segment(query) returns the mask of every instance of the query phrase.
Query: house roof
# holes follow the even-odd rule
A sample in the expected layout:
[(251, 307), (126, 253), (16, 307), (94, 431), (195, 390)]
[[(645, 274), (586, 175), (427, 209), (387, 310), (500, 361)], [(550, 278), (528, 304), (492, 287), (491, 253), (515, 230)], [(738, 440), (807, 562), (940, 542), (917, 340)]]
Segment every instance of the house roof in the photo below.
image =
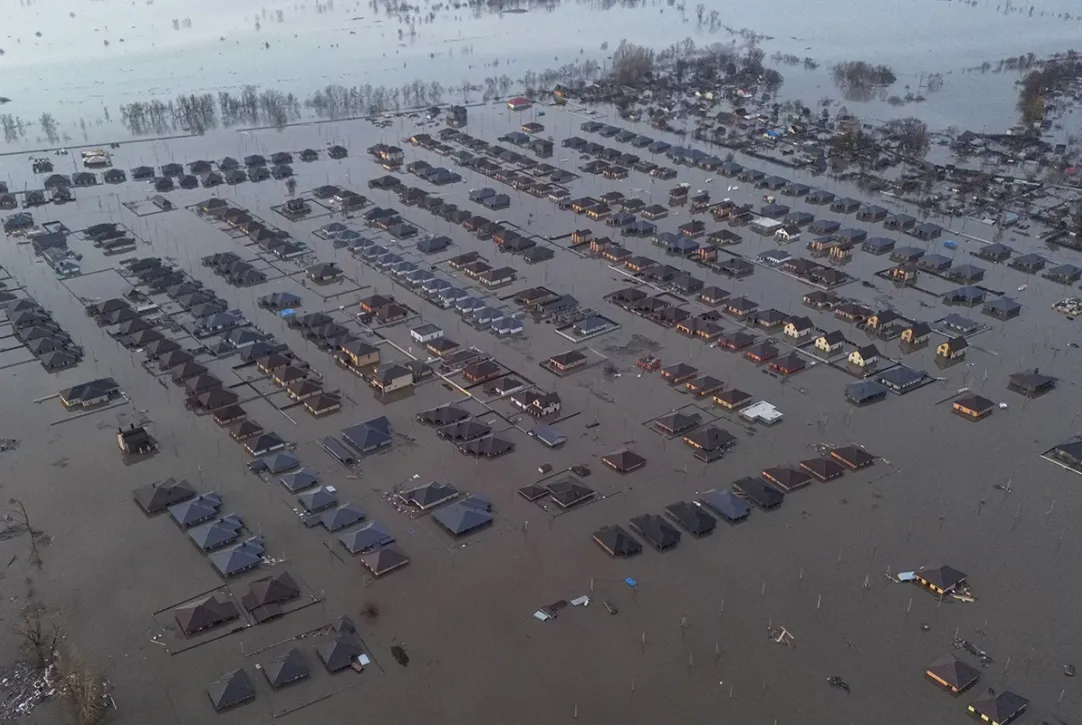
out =
[(350, 502), (324, 512), (319, 518), (319, 522), (330, 532), (338, 531), (361, 521), (365, 518), (365, 512), (357, 505)]
[(851, 445), (839, 447), (831, 451), (831, 456), (840, 461), (851, 468), (861, 468), (872, 464), (877, 458), (861, 447)]
[(340, 534), (338, 538), (341, 544), (352, 554), (357, 554), (394, 543), (395, 537), (376, 521), (371, 521), (362, 527)]
[(321, 511), (332, 506), (337, 505), (337, 495), (336, 491), (333, 487), (325, 486), (321, 486), (314, 489), (309, 490), (301, 494), (297, 497), (298, 503), (309, 513)]
[(866, 360), (877, 357), (879, 354), (875, 344), (869, 344), (857, 348), (855, 352), (863, 359)]
[(231, 434), (235, 439), (240, 440), (257, 435), (263, 431), (263, 427), (257, 422), (250, 420), (245, 420), (239, 422), (231, 428)]
[(158, 513), (165, 510), (169, 507), (183, 502), (195, 497), (196, 493), (191, 484), (185, 479), (177, 480), (173, 478), (169, 478), (162, 481), (152, 483), (136, 488), (133, 492), (133, 497), (141, 508), (148, 514)]
[(666, 506), (666, 512), (684, 529), (694, 536), (702, 536), (710, 534), (716, 527), (718, 521), (700, 507), (688, 502), (681, 501)]
[(283, 571), (275, 575), (259, 579), (250, 583), (248, 592), (241, 598), (246, 609), (251, 611), (257, 608), (289, 601), (298, 598), (301, 594), (301, 588), (288, 571)]
[(732, 491), (720, 491), (715, 489), (703, 492), (700, 496), (700, 501), (707, 507), (730, 521), (738, 521), (747, 517), (750, 509), (748, 505)]
[(380, 576), (409, 563), (410, 559), (397, 545), (391, 544), (362, 555), (359, 561), (375, 576)]
[(307, 678), (311, 674), (307, 663), (299, 650), (294, 648), (262, 664), (261, 668), (268, 682), (272, 688), (276, 689), (295, 681)]
[(483, 437), (474, 439), (459, 447), (461, 451), (475, 456), (493, 458), (513, 450), (514, 444), (510, 441), (496, 435), (488, 435)]
[(342, 429), (341, 435), (348, 443), (364, 453), (370, 452), (391, 444), (392, 440), (388, 432), (383, 431), (380, 425), (375, 425), (374, 420)]
[(973, 411), (979, 414), (991, 410), (996, 407), (996, 403), (990, 399), (974, 394), (967, 394), (955, 399), (954, 405)]
[(664, 518), (655, 514), (645, 514), (631, 518), (630, 523), (631, 527), (648, 543), (660, 551), (677, 545), (682, 537), (680, 531), (667, 522)]
[(594, 497), (595, 491), (581, 482), (571, 477), (567, 477), (546, 485), (545, 487), (556, 504), (562, 508), (570, 508)]
[(641, 543), (619, 525), (603, 527), (592, 535), (595, 542), (613, 556), (632, 556), (641, 552), (642, 548)]
[(807, 316), (798, 316), (794, 317), (791, 317), (787, 323), (793, 325), (795, 329), (799, 331), (806, 330), (810, 330), (814, 328), (813, 322)]
[(1006, 690), (1002, 690), (993, 696), (988, 696), (972, 703), (969, 707), (987, 721), (1001, 725), (1011, 720), (1024, 710), (1029, 703), (1028, 699)]
[(239, 611), (234, 603), (227, 599), (219, 599), (216, 593), (191, 603), (177, 607), (174, 611), (174, 616), (182, 631), (189, 635), (209, 628), (238, 617)]
[(255, 536), (238, 545), (213, 552), (209, 555), (209, 559), (222, 576), (230, 577), (255, 567), (261, 563), (266, 548), (261, 537)]
[(283, 451), (279, 451), (258, 459), (249, 465), (252, 470), (264, 470), (272, 475), (292, 468), (300, 465), (300, 461), (291, 453)]
[(647, 462), (645, 458), (627, 449), (623, 449), (606, 455), (602, 457), (602, 461), (617, 471), (623, 473), (630, 472), (644, 466)]
[(842, 465), (832, 458), (814, 458), (802, 461), (800, 465), (805, 470), (809, 472), (817, 478), (824, 481), (832, 479), (842, 475), (845, 470)]
[(449, 483), (434, 481), (427, 484), (401, 493), (400, 497), (409, 503), (423, 510), (437, 505), (453, 498), (459, 494), (458, 488)]
[(903, 365), (899, 365), (880, 373), (876, 376), (876, 380), (893, 387), (902, 388), (917, 384), (926, 377), (924, 372), (907, 367)]
[(654, 420), (654, 426), (664, 431), (672, 433), (680, 433), (696, 426), (701, 420), (701, 415), (697, 414), (688, 414), (677, 411), (659, 417)]
[(763, 469), (761, 476), (772, 484), (778, 486), (785, 491), (790, 491), (802, 487), (810, 483), (811, 478), (808, 474), (786, 466)]
[(494, 520), (489, 512), (459, 502), (438, 510), (433, 516), (437, 522), (453, 535), (460, 536), (488, 525)]
[(208, 686), (207, 691), (215, 710), (221, 711), (255, 698), (255, 690), (245, 670), (239, 669), (225, 675)]
[(737, 441), (736, 437), (727, 431), (714, 425), (709, 425), (689, 433), (685, 437), (685, 441), (695, 445), (702, 450), (711, 451), (719, 450), (733, 445)]
[(201, 550), (206, 551), (217, 549), (238, 539), (243, 528), (243, 521), (235, 514), (231, 514), (212, 522), (192, 527), (188, 531), (188, 535)]
[(932, 662), (926, 669), (926, 673), (933, 675), (938, 679), (946, 683), (957, 691), (965, 690), (977, 681), (980, 676), (980, 671), (964, 662), (950, 655), (945, 655)]
[(319, 483), (319, 479), (316, 473), (311, 469), (305, 467), (296, 471), (283, 475), (279, 480), (290, 492), (297, 492), (309, 488)]
[(349, 667), (357, 656), (364, 652), (354, 633), (347, 631), (341, 631), (316, 646), (317, 654), (328, 670), (332, 672), (337, 672)]
[(77, 403), (86, 400), (92, 400), (97, 398), (114, 394), (119, 391), (119, 386), (112, 377), (94, 380), (74, 386), (60, 392), (61, 397), (70, 403)]
[(945, 591), (949, 591), (961, 584), (965, 581), (967, 577), (965, 573), (946, 565), (942, 565), (935, 567), (921, 568), (917, 570), (916, 575), (921, 579)]
[(1053, 385), (1059, 380), (1055, 377), (1040, 373), (1038, 369), (1034, 369), (1010, 374), (1010, 381), (1011, 385), (1028, 390), (1036, 390), (1049, 387)]
[(255, 440), (246, 444), (245, 447), (252, 456), (259, 456), (285, 446), (285, 441), (274, 432), (269, 432), (261, 435)]
[(169, 515), (179, 524), (186, 527), (214, 517), (220, 509), (222, 504), (221, 496), (215, 492), (211, 492), (194, 497), (168, 507)]
[(784, 500), (785, 494), (779, 490), (767, 484), (763, 480), (747, 477), (734, 482), (732, 486), (734, 490), (742, 494), (758, 506), (765, 509), (773, 508), (780, 505)]

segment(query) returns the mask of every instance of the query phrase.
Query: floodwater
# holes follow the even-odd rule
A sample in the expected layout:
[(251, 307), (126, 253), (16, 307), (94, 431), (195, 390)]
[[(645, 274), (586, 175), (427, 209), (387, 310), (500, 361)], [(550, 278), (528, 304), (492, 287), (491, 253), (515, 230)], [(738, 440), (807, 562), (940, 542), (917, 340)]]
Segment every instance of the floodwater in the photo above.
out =
[[(418, 79), (445, 85), (444, 101), (461, 101), (461, 93), (449, 90), (505, 74), (517, 82), (524, 74), (591, 59), (603, 63), (621, 39), (661, 49), (690, 37), (698, 45), (741, 43), (742, 29), (760, 34), (769, 65), (775, 52), (816, 60), (819, 68), (779, 65), (787, 81), (779, 97), (814, 104), (824, 97), (843, 101), (854, 113), (872, 120), (915, 114), (935, 129), (950, 126), (999, 133), (1015, 123), (1016, 73), (980, 73), (972, 70), (984, 63), (1034, 52), (1039, 57), (1072, 48), (1082, 23), (1071, 0), (1043, 0), (1024, 9), (991, 2), (945, 2), (941, 0), (870, 0), (857, 6), (836, 0), (728, 4), (704, 2), (702, 23), (695, 8), (645, 0), (641, 3), (581, 2), (507, 4), (527, 12), (495, 12), (487, 5), (455, 7), (427, 2), (414, 10), (390, 15), (383, 3), (335, 2), (237, 2), (224, 5), (206, 0), (161, 0), (155, 3), (95, 2), (72, 9), (63, 2), (7, 3), (0, 13), (3, 83), (0, 94), (13, 100), (0, 109), (33, 123), (45, 111), (57, 118), (64, 143), (113, 141), (124, 135), (116, 124), (120, 105), (156, 98), (167, 101), (181, 94), (237, 90), (248, 84), (293, 93), (302, 99), (328, 84), (400, 86)], [(832, 63), (856, 59), (890, 65), (899, 79), (881, 99), (862, 103), (843, 100), (828, 73)], [(43, 134), (31, 127), (23, 139), (6, 144), (11, 150), (42, 147)], [(928, 99), (896, 108), (884, 96), (911, 93)], [(930, 74), (942, 75), (942, 89), (927, 92)]]
[[(575, 296), (623, 325), (620, 330), (585, 343), (620, 367), (621, 377), (607, 379), (599, 365), (560, 379), (535, 363), (575, 346), (544, 325), (528, 323), (525, 339), (504, 344), (426, 303), (311, 233), (330, 216), (290, 224), (270, 209), (286, 196), (281, 183), (244, 184), (214, 192), (282, 227), (346, 269), (350, 281), (335, 288), (301, 288), (295, 266), (279, 265), (289, 275), (246, 290), (229, 287), (198, 262), (217, 250), (257, 255), (186, 209), (138, 218), (120, 202), (146, 200), (148, 187), (133, 183), (78, 191), (75, 204), (35, 210), (37, 220), (62, 219), (72, 230), (111, 218), (149, 242), (137, 254), (168, 255), (303, 356), (350, 400), (342, 411), (318, 422), (292, 410), (293, 423), (275, 409), (282, 395), (246, 404), (252, 417), (296, 444), (299, 457), (394, 534), (413, 562), (384, 580), (368, 582), (331, 535), (301, 527), (282, 488), (243, 471), (248, 456), (209, 420), (184, 411), (178, 389), (160, 385), (84, 313), (77, 297), (112, 297), (126, 288), (110, 260), (79, 241), (85, 275), (62, 284), (22, 246), (3, 240), (0, 262), (89, 351), (76, 369), (50, 376), (32, 362), (0, 374), (4, 436), (22, 440), (19, 450), (0, 453), (5, 495), (25, 500), (36, 527), (52, 536), (41, 572), (27, 565), (25, 537), (0, 542), (10, 563), (2, 616), (13, 618), (22, 577), (30, 577), (41, 602), (64, 609), (71, 640), (93, 656), (116, 687), (114, 722), (196, 722), (212, 716), (203, 688), (220, 673), (244, 666), (259, 685), (256, 702), (217, 719), (251, 725), (354, 683), (352, 672), (331, 677), (319, 668), (307, 639), (298, 644), (316, 671), (311, 680), (272, 695), (254, 666), (282, 649), (280, 642), (346, 613), (355, 618), (383, 674), (277, 720), (341, 722), (357, 714), (400, 722), (648, 723), (676, 716), (681, 722), (827, 722), (856, 720), (944, 722), (964, 717), (965, 705), (988, 687), (1012, 689), (1033, 700), (1028, 719), (1074, 718), (1082, 709), (1082, 693), (1061, 669), (1080, 658), (1076, 606), (1082, 587), (1074, 573), (1082, 548), (1075, 526), (1082, 508), (1077, 476), (1039, 459), (1039, 454), (1075, 433), (1079, 405), (1076, 325), (1048, 307), (1072, 290), (967, 256), (978, 243), (961, 240), (954, 252), (901, 239), (987, 268), (986, 287), (1008, 291), (1026, 306), (1021, 317), (1004, 323), (962, 310), (991, 328), (975, 337), (965, 364), (939, 371), (928, 349), (903, 358), (943, 381), (859, 410), (845, 404), (841, 391), (854, 378), (819, 364), (782, 385), (751, 363), (625, 313), (602, 299), (626, 281), (603, 263), (558, 250), (554, 259), (532, 267), (417, 209), (407, 218), (456, 242), (447, 256), (473, 250), (518, 269), (522, 279), (500, 296), (540, 283)], [(393, 292), (454, 339), (493, 352), (502, 363), (565, 400), (567, 446), (554, 452), (512, 429), (517, 451), (497, 461), (469, 460), (414, 419), (418, 412), (458, 397), (434, 380), (410, 398), (382, 406), (352, 377), (254, 302), (276, 289), (299, 292), (306, 311), (331, 310), (372, 292)], [(129, 498), (131, 488), (172, 474), (222, 492), (226, 502), (325, 603), (172, 657), (153, 641), (170, 617), (160, 611), (222, 583), (170, 521), (143, 518)], [(696, 542), (686, 535), (676, 550), (612, 562), (589, 541), (591, 532), (771, 467), (815, 456), (815, 445), (852, 442), (884, 458), (868, 470), (794, 492), (781, 508)], [(364, 182), (384, 173), (362, 154), (373, 141), (399, 139), (418, 129), (404, 120), (382, 131), (360, 121), (125, 145), (115, 153), (118, 167), (316, 147), (333, 139), (350, 145), (350, 159), (296, 165), (300, 193), (329, 182), (351, 186), (381, 205), (402, 206)], [(726, 416), (719, 423), (739, 437), (737, 448), (719, 463), (700, 464), (679, 440), (667, 441), (641, 424), (693, 401), (632, 365), (645, 350), (634, 336), (652, 340), (665, 363), (685, 361), (779, 407), (786, 418), (774, 428), (750, 428)], [(429, 519), (408, 520), (384, 500), (381, 491), (438, 478), (493, 498), (497, 523), (465, 541), (453, 541)], [(545, 461), (559, 469), (586, 461), (603, 500), (554, 518), (515, 494)], [(733, 292), (863, 341), (863, 333), (799, 303), (808, 286), (769, 269), (737, 283), (682, 262), (665, 259)], [(336, 465), (313, 441), (346, 426), (385, 413), (403, 439), (352, 473)], [(973, 692), (954, 700), (923, 679), (924, 665), (944, 653), (956, 631), (995, 657)], [(757, 202), (762, 192), (683, 168), (678, 179), (662, 184), (634, 171), (624, 183), (585, 178), (570, 184), (573, 195), (620, 191), (660, 200), (679, 180), (740, 201)], [(68, 422), (58, 402), (35, 400), (99, 375), (115, 375), (133, 404)], [(913, 587), (889, 583), (881, 575), (942, 562), (967, 572), (979, 601), (942, 603)], [(584, 226), (611, 231), (529, 196), (518, 194), (498, 216), (541, 234), (558, 236)], [(950, 311), (928, 296), (875, 281), (877, 289), (848, 284), (842, 294), (928, 320)], [(113, 446), (112, 428), (145, 410), (163, 447), (155, 458), (125, 468)], [(965, 386), (1007, 406), (978, 424), (960, 420), (940, 401)], [(1057, 391), (1031, 402), (1005, 390), (1007, 374), (1033, 365), (1062, 379)], [(530, 117), (497, 107), (471, 110), (470, 133), (491, 141)], [(647, 468), (624, 478), (603, 469), (597, 457), (624, 444), (648, 457)], [(542, 624), (529, 615), (541, 605), (591, 592), (595, 602)], [(578, 132), (581, 115), (555, 108), (539, 118), (557, 141)], [(846, 271), (866, 281), (890, 262), (858, 251)], [(468, 172), (464, 181), (438, 191), (464, 208), (469, 188), (496, 184)], [(28, 161), (9, 157), (1, 163), (18, 187), (30, 180)], [(733, 250), (749, 257), (774, 245), (740, 229), (745, 241)], [(794, 649), (768, 639), (767, 625), (786, 627), (796, 637)], [(196, 203), (211, 191), (172, 192), (177, 207)], [(411, 654), (408, 669), (395, 665), (388, 650), (399, 643)], [(1022, 251), (1037, 249), (1034, 241), (1013, 232), (1004, 241)], [(634, 252), (664, 258), (647, 240), (626, 240)], [(384, 331), (397, 346), (410, 346), (406, 325)], [(53, 703), (33, 713), (30, 722), (57, 722)], [(850, 697), (825, 685), (834, 674), (852, 683)], [(659, 225), (668, 232), (688, 219), (681, 208)], [(364, 603), (379, 605), (377, 621), (358, 617)], [(750, 161), (762, 169), (812, 183), (802, 175)], [(231, 382), (249, 374), (214, 363)], [(439, 158), (410, 146), (406, 160)], [(895, 343), (879, 343), (883, 354), (902, 357)], [(6, 628), (0, 646), (12, 653), (16, 644)], [(355, 283), (365, 290), (330, 298)], [(621, 610), (607, 615), (601, 599)]]

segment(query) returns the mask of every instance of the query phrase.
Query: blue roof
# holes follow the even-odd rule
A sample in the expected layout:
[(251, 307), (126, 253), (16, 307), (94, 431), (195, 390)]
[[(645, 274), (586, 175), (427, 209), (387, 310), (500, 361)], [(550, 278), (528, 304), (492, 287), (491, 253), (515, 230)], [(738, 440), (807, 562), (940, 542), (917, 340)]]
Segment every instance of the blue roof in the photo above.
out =
[(556, 447), (566, 442), (566, 437), (554, 426), (550, 424), (543, 424), (535, 427), (531, 430), (531, 435), (549, 447)]
[(710, 490), (703, 493), (699, 498), (704, 505), (731, 521), (737, 521), (747, 517), (750, 510), (750, 506), (731, 491)]

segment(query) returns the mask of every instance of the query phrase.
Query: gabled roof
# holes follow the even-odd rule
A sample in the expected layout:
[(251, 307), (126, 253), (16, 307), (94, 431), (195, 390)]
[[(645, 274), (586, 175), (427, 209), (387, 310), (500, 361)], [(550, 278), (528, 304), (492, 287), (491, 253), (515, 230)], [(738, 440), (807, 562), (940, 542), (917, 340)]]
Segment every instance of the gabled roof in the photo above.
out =
[(833, 450), (830, 455), (834, 458), (850, 468), (857, 469), (872, 465), (877, 458), (861, 447), (850, 445), (839, 447)]
[(300, 461), (291, 453), (283, 451), (279, 451), (255, 460), (249, 464), (249, 468), (254, 471), (266, 471), (267, 473), (274, 474), (289, 470), (300, 465)]
[(546, 485), (545, 487), (551, 495), (553, 501), (562, 508), (570, 508), (594, 497), (595, 491), (574, 478), (568, 477)]
[(761, 476), (770, 483), (780, 488), (784, 491), (790, 491), (807, 485), (811, 479), (808, 474), (786, 466), (766, 468), (761, 472)]
[(231, 514), (210, 523), (194, 526), (188, 530), (188, 535), (199, 548), (204, 551), (211, 551), (231, 543), (240, 537), (244, 522), (235, 514)]
[(239, 669), (225, 675), (207, 687), (207, 691), (213, 706), (218, 711), (224, 710), (255, 698), (256, 694), (248, 675), (244, 669)]
[(357, 529), (340, 534), (338, 538), (341, 544), (352, 554), (356, 554), (394, 543), (395, 537), (375, 521), (371, 521)]
[(243, 605), (250, 611), (258, 607), (285, 602), (298, 598), (301, 594), (301, 589), (288, 571), (283, 571), (276, 575), (259, 579), (251, 583), (248, 591), (242, 598)]
[(285, 441), (274, 432), (269, 432), (261, 435), (253, 441), (246, 442), (245, 447), (252, 456), (260, 456), (285, 447)]
[(87, 400), (92, 400), (96, 398), (113, 394), (119, 391), (119, 386), (113, 378), (102, 378), (74, 386), (60, 392), (61, 397), (70, 403), (77, 403)]
[(365, 514), (363, 510), (354, 503), (350, 502), (333, 509), (325, 511), (321, 516), (319, 521), (328, 531), (332, 532), (337, 531), (357, 523), (365, 518)]
[(447, 404), (430, 410), (424, 411), (418, 415), (418, 419), (427, 424), (444, 426), (456, 423), (469, 417), (469, 412), (452, 404)]
[(255, 536), (236, 546), (213, 552), (209, 556), (211, 562), (222, 576), (230, 577), (257, 566), (261, 563), (265, 548), (262, 537)]
[(341, 435), (348, 443), (363, 453), (370, 452), (391, 444), (392, 440), (388, 431), (383, 430), (381, 425), (376, 424), (379, 419), (342, 429)]
[(514, 445), (511, 441), (496, 435), (487, 435), (480, 438), (476, 438), (458, 447), (462, 452), (479, 457), (483, 457), (494, 458), (514, 450)]
[(307, 678), (310, 674), (310, 670), (299, 650), (294, 648), (262, 665), (261, 669), (271, 687), (277, 689), (290, 683)]
[(177, 607), (174, 611), (174, 616), (183, 634), (189, 635), (202, 631), (237, 618), (239, 614), (237, 607), (230, 599), (219, 599), (216, 593), (188, 604)]
[(841, 476), (845, 470), (841, 464), (831, 458), (813, 458), (801, 462), (801, 468), (807, 471), (822, 481), (826, 481)]
[(423, 510), (427, 509), (449, 500), (458, 495), (458, 489), (449, 483), (433, 481), (425, 485), (400, 493), (399, 498)]
[(133, 497), (141, 508), (148, 514), (160, 513), (169, 507), (183, 502), (195, 497), (196, 493), (191, 484), (185, 479), (177, 480), (173, 478), (169, 478), (162, 481), (151, 483), (133, 490)]
[(216, 516), (222, 505), (221, 495), (211, 492), (188, 499), (180, 503), (168, 507), (169, 513), (176, 523), (186, 527), (205, 521)]

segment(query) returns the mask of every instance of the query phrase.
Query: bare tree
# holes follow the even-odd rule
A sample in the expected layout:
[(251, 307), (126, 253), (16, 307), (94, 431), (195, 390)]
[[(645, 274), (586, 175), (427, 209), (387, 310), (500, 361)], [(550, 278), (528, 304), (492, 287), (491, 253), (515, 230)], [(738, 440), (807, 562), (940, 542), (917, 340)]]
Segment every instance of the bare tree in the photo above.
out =
[(38, 538), (44, 536), (44, 532), (33, 528), (24, 503), (20, 499), (12, 498), (8, 501), (13, 507), (10, 511), (10, 515), (16, 519), (17, 523), (13, 526), (9, 526), (7, 530), (11, 535), (17, 535), (24, 532), (29, 534), (31, 550), (31, 561), (37, 568), (42, 569), (42, 561), (38, 547)]
[(61, 634), (59, 613), (55, 612), (50, 616), (46, 609), (36, 602), (31, 600), (21, 609), (18, 621), (13, 628), (20, 639), (21, 645), (26, 655), (32, 659), (33, 666), (38, 670), (44, 670), (54, 662), (57, 654), (56, 650)]
[(632, 85), (642, 81), (646, 74), (652, 71), (654, 64), (654, 52), (648, 48), (629, 43), (623, 39), (612, 56), (612, 72), (616, 83)]
[(72, 652), (67, 654), (60, 662), (61, 673), (63, 678), (64, 694), (78, 725), (100, 725), (105, 719), (107, 712), (107, 683), (97, 669), (76, 653)]

